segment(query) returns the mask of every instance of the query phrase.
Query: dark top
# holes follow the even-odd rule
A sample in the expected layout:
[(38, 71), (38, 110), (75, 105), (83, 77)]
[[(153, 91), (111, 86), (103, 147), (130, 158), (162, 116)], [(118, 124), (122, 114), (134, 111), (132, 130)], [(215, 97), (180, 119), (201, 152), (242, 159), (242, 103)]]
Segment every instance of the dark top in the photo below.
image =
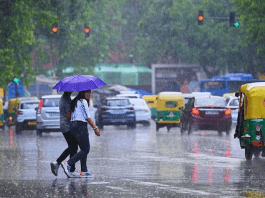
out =
[(60, 117), (60, 126), (62, 133), (69, 132), (70, 130), (70, 123), (71, 123), (69, 119), (67, 117), (67, 112), (71, 112), (70, 108), (71, 102), (71, 98), (69, 97), (65, 97), (63, 94), (62, 96), (59, 103)]

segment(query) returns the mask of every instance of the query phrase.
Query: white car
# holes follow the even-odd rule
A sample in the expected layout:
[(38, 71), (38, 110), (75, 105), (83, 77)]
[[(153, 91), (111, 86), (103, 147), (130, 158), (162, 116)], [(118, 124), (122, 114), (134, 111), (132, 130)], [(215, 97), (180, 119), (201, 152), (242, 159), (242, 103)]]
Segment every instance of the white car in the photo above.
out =
[(145, 126), (149, 126), (150, 125), (151, 117), (151, 112), (150, 108), (147, 104), (145, 100), (140, 98), (129, 98), (130, 103), (133, 104), (135, 110), (136, 118), (136, 123), (141, 123)]
[(35, 130), (36, 124), (36, 112), (35, 107), (36, 109), (39, 105), (40, 100), (21, 100), (19, 104), (16, 113), (17, 113), (16, 128), (16, 133), (20, 133), (22, 130), (29, 129)]
[(116, 95), (116, 97), (120, 97), (133, 98), (140, 98), (140, 94), (132, 94), (126, 93), (128, 94), (120, 94)]
[(226, 102), (227, 107), (231, 109), (232, 111), (232, 123), (236, 124), (237, 122), (238, 113), (239, 105), (239, 98), (234, 96), (227, 96), (226, 98), (225, 96)]

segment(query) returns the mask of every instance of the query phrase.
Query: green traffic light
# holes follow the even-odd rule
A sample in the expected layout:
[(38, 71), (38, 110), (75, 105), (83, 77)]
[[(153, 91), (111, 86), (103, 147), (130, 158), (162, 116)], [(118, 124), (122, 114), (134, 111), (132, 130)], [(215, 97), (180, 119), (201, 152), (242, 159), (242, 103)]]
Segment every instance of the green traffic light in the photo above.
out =
[(239, 22), (234, 22), (234, 27), (237, 27), (235, 28), (239, 27), (240, 23), (239, 25)]
[(12, 80), (16, 83), (17, 83), (21, 80), (20, 79), (16, 77)]

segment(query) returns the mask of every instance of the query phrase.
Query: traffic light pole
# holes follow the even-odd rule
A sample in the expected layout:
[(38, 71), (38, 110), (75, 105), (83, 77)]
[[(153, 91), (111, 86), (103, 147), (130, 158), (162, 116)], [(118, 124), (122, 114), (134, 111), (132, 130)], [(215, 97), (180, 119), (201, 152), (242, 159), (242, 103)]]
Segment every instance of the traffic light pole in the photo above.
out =
[(15, 83), (15, 97), (18, 97), (18, 85), (19, 84)]

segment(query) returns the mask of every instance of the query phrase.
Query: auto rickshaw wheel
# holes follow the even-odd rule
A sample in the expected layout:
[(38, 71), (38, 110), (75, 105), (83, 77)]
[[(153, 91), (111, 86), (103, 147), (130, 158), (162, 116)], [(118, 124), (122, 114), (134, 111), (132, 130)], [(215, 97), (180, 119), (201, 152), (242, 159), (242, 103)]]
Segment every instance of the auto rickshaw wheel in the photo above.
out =
[(252, 153), (253, 155), (252, 150), (251, 146), (247, 143), (245, 147), (245, 156), (246, 160), (252, 160)]
[(167, 126), (167, 132), (169, 132), (171, 128), (170, 126)]
[(156, 125), (156, 131), (159, 131), (159, 126), (157, 122)]
[(253, 153), (255, 157), (255, 158), (259, 158), (261, 151), (256, 149)]

